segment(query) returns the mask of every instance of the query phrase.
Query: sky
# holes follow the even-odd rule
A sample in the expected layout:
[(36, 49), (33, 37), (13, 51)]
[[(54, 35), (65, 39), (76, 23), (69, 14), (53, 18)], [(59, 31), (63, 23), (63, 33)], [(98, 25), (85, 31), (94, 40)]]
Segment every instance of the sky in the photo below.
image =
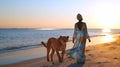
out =
[(83, 22), (85, 22), (86, 23), (88, 28), (100, 28), (105, 29), (103, 28), (116, 29), (120, 29), (120, 6), (120, 0), (0, 0), (0, 28), (73, 28), (75, 23), (78, 22), (76, 18), (76, 16), (79, 12), (83, 17)]

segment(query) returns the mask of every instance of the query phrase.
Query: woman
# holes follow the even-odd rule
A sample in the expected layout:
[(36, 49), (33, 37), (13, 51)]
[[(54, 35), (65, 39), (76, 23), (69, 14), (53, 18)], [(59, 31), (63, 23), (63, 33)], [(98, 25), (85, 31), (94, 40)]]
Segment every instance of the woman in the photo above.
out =
[(86, 40), (87, 38), (90, 43), (91, 41), (89, 35), (88, 35), (86, 23), (82, 22), (83, 19), (81, 15), (79, 13), (77, 16), (78, 22), (76, 23), (75, 24), (74, 30), (73, 39), (74, 46), (73, 47), (68, 54), (71, 55), (69, 56), (77, 60), (77, 63), (81, 63), (84, 64), (85, 62), (85, 48)]

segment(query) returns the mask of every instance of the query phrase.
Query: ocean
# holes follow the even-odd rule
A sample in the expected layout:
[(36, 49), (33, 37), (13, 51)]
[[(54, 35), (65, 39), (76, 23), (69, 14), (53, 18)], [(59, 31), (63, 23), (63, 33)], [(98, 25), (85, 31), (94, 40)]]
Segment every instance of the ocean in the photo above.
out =
[[(57, 38), (62, 35), (63, 36), (69, 36), (69, 41), (73, 40), (72, 39), (73, 33), (73, 29), (0, 29), (0, 54), (3, 53), (14, 51), (21, 50), (28, 48), (33, 48), (41, 46), (41, 41), (47, 42), (48, 38), (52, 37), (56, 37)], [(88, 29), (89, 36), (91, 37), (104, 36), (105, 34), (105, 32), (102, 32), (102, 29)], [(109, 34), (115, 34), (120, 33), (120, 30), (118, 29), (113, 29), (113, 31), (112, 29), (110, 33), (109, 31)]]
[[(38, 58), (46, 56), (46, 48), (41, 46), (41, 41), (47, 42), (48, 38), (53, 37), (59, 38), (57, 37), (61, 36), (69, 36), (70, 38), (69, 37), (69, 42), (67, 43), (67, 47), (66, 49), (72, 48), (73, 45), (71, 41), (72, 40), (73, 32), (74, 32), (73, 29), (0, 29), (0, 65), (3, 65), (15, 63), (27, 60)], [(106, 32), (101, 29), (88, 29), (89, 36), (91, 37), (91, 41), (93, 42), (85, 44), (89, 46), (89, 44), (92, 45), (102, 43), (108, 42), (113, 40), (114, 39), (110, 37), (112, 36), (107, 36), (105, 35), (112, 34), (120, 34), (120, 29), (113, 29), (108, 32)]]

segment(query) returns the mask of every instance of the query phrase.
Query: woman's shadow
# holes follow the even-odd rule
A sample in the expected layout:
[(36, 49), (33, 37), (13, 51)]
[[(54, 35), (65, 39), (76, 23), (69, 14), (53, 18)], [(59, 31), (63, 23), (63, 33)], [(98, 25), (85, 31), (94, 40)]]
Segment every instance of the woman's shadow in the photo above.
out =
[(68, 65), (68, 67), (83, 67), (84, 64), (81, 64), (76, 63)]

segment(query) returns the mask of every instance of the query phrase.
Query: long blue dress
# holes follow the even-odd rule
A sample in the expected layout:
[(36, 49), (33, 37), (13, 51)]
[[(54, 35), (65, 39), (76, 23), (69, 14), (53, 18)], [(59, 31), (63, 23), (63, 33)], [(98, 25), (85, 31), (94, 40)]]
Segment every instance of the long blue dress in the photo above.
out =
[(71, 48), (69, 53), (67, 53), (71, 56), (69, 57), (76, 59), (78, 63), (85, 63), (85, 52), (84, 54), (85, 50), (86, 39), (89, 38), (89, 35), (88, 35), (86, 23), (82, 22), (82, 26), (81, 30), (79, 29), (77, 23), (75, 24), (74, 31), (73, 38), (75, 41), (75, 45), (72, 49)]

